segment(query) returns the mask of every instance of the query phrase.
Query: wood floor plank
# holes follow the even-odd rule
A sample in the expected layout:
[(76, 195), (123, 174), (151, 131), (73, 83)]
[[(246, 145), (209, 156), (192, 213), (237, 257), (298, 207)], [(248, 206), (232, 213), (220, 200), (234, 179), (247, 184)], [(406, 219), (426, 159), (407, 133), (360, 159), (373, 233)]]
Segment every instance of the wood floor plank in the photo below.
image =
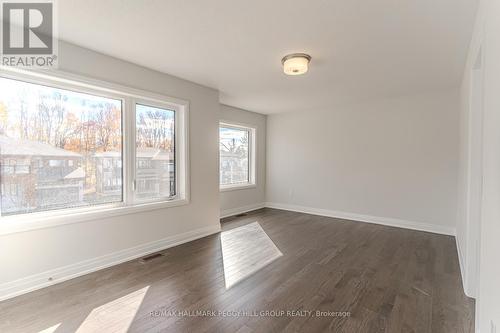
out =
[(222, 223), (223, 235), (214, 235), (162, 251), (160, 256), (145, 263), (134, 260), (24, 295), (0, 303), (0, 332), (39, 332), (47, 329), (51, 332), (264, 332), (434, 332), (473, 332), (474, 301), (464, 296), (454, 237), (265, 208), (239, 217), (225, 218)]

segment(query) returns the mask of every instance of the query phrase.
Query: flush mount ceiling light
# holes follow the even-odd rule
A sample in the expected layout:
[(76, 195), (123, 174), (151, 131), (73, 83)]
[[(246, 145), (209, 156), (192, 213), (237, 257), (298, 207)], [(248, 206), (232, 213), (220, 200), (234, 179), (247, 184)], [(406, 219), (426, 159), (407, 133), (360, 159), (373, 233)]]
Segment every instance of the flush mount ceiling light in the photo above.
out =
[(302, 53), (296, 53), (290, 54), (282, 58), (282, 62), (283, 68), (284, 73), (288, 75), (298, 75), (305, 74), (308, 70), (308, 65), (311, 59), (310, 55)]

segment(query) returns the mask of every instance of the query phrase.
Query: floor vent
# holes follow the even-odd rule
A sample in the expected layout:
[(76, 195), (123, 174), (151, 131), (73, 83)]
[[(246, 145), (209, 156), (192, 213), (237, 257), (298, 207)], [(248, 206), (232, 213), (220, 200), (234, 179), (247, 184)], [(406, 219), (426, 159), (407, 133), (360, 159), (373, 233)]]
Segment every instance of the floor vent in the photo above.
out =
[(147, 256), (140, 259), (139, 262), (144, 263), (150, 262), (151, 261), (157, 258), (164, 256), (164, 254), (160, 253), (156, 253)]

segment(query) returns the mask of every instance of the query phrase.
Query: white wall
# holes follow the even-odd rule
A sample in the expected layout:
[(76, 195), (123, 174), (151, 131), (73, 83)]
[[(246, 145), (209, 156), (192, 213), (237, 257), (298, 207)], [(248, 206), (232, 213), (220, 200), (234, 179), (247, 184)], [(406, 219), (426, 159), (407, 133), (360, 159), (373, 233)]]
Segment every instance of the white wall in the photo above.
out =
[(220, 112), (220, 120), (223, 121), (247, 125), (256, 129), (256, 188), (250, 188), (220, 192), (221, 212), (221, 216), (227, 216), (248, 210), (260, 208), (264, 206), (265, 198), (266, 176), (266, 116), (261, 114), (255, 113), (225, 105), (221, 105)]
[(267, 200), (270, 206), (296, 209), (375, 222), (409, 226), (414, 228), (447, 233), (454, 233), (456, 210), (458, 139), (458, 91), (445, 92), (373, 101), (357, 105), (297, 113), (272, 115), (268, 116), (267, 185)]
[(189, 205), (121, 216), (104, 219), (0, 236), (0, 297), (47, 282), (48, 277), (53, 277), (58, 280), (85, 269), (108, 264), (114, 260), (122, 259), (141, 251), (152, 249), (219, 230), (218, 143), (218, 125), (220, 108), (217, 90), (205, 87), (65, 43), (61, 43), (59, 49), (59, 62), (61, 70), (187, 100), (190, 102), (189, 136), (190, 144), (190, 167), (191, 201)]
[[(492, 322), (496, 327), (496, 331), (500, 331), (500, 288), (498, 282), (500, 271), (499, 257), (500, 253), (500, 153), (499, 147), (500, 139), (500, 22), (500, 0), (483, 0), (480, 4), (473, 36), (470, 46), (469, 57), (465, 70), (462, 86), (461, 110), (468, 110), (471, 104), (470, 89), (474, 79), (471, 74), (474, 68), (477, 52), (481, 49), (483, 64), (482, 96), (483, 114), (482, 157), (482, 202), (480, 220), (468, 226), (463, 216), (465, 202), (459, 208), (459, 215), (460, 219), (457, 225), (457, 239), (461, 247), (465, 249), (470, 249), (470, 230), (476, 228), (480, 229), (480, 250), (479, 287), (476, 303), (476, 327), (483, 333), (492, 333)], [(466, 187), (461, 193), (462, 197), (468, 195)], [(467, 271), (473, 263), (466, 261)], [(462, 141), (461, 150), (467, 150)], [(462, 174), (461, 183), (465, 183), (464, 174)], [(462, 166), (465, 170), (467, 159)]]

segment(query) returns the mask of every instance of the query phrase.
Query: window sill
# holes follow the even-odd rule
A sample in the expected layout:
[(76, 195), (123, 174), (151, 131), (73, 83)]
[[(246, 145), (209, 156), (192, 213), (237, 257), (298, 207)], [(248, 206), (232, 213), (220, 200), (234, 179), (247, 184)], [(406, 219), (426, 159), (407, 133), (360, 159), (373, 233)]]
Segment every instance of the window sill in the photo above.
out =
[(231, 185), (221, 186), (220, 188), (220, 192), (234, 191), (238, 190), (242, 190), (255, 188), (258, 186), (255, 184), (250, 184), (246, 183), (248, 184), (241, 184)]
[(9, 234), (59, 226), (87, 221), (109, 218), (122, 215), (132, 214), (167, 208), (175, 207), (189, 204), (189, 199), (175, 199), (177, 200), (138, 204), (127, 206), (122, 205), (118, 206), (105, 206), (83, 209), (75, 209), (64, 212), (45, 212), (26, 214), (14, 216), (0, 217), (0, 236)]

